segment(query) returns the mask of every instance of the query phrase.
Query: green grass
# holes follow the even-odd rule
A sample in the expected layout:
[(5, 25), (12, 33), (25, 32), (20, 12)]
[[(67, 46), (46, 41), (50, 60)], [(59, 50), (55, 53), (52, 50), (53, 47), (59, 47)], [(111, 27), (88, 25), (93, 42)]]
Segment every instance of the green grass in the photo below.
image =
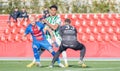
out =
[(50, 61), (41, 61), (42, 65), (42, 67), (38, 67), (34, 66), (31, 68), (26, 68), (26, 66), (29, 62), (30, 64), (30, 61), (2, 61), (1, 59), (0, 64), (0, 71), (120, 71), (120, 61), (86, 61), (87, 67), (88, 68), (81, 68), (80, 64), (79, 66), (77, 62), (78, 61), (69, 61), (69, 67), (67, 68), (62, 68), (58, 67), (57, 62), (54, 67), (55, 68), (47, 68), (50, 63)]

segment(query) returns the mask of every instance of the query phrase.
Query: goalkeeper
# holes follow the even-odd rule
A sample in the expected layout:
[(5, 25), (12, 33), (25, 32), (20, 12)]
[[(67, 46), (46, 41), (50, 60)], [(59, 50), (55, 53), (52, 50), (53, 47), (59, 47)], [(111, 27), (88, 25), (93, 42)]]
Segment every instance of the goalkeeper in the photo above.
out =
[(86, 50), (85, 46), (81, 43), (77, 41), (77, 33), (76, 29), (72, 26), (69, 24), (71, 23), (70, 19), (66, 19), (65, 21), (65, 25), (60, 27), (60, 34), (62, 38), (61, 44), (59, 48), (59, 49), (54, 57), (50, 66), (51, 67), (53, 67), (54, 64), (57, 59), (62, 52), (67, 50), (69, 48), (75, 50), (80, 50), (80, 59), (79, 63), (83, 64), (82, 65), (82, 67), (86, 67), (86, 66), (83, 61), (83, 59), (85, 55)]

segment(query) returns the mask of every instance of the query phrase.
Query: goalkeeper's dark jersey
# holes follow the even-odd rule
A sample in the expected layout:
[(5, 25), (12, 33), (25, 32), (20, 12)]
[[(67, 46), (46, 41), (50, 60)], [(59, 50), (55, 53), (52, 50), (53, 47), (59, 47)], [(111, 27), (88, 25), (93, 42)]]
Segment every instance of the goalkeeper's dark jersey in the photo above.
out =
[(77, 43), (77, 32), (75, 28), (70, 25), (64, 25), (66, 26), (61, 26), (60, 29), (60, 34), (62, 38), (62, 44), (67, 47), (75, 47)]

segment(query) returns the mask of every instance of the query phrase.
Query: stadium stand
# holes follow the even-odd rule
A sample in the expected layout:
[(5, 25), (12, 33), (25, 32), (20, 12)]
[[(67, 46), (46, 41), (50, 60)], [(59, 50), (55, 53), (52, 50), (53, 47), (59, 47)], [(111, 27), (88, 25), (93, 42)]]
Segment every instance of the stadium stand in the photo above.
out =
[[(70, 18), (72, 21), (72, 25), (77, 29), (78, 33), (78, 40), (83, 43), (84, 43), (87, 48), (87, 52), (86, 57), (120, 57), (120, 51), (119, 53), (120, 47), (120, 14), (60, 14), (59, 16), (61, 17), (62, 21), (66, 18)], [(0, 57), (32, 57), (32, 50), (31, 45), (30, 45), (32, 40), (31, 36), (29, 36), (24, 40), (23, 41), (22, 34), (24, 33), (25, 27), (30, 23), (22, 21), (21, 23), (17, 23), (11, 22), (11, 24), (7, 23), (8, 15), (0, 15)], [(79, 53), (76, 51), (70, 50), (72, 52), (67, 54), (69, 55), (67, 56), (72, 57), (79, 57)], [(49, 52), (45, 52), (42, 56), (43, 57), (49, 57), (51, 56), (47, 53)], [(70, 54), (73, 52), (74, 52), (74, 54)], [(40, 15), (39, 15), (40, 17), (42, 16)], [(24, 50), (28, 49), (27, 50), (27, 51)], [(56, 48), (55, 49), (56, 51)]]

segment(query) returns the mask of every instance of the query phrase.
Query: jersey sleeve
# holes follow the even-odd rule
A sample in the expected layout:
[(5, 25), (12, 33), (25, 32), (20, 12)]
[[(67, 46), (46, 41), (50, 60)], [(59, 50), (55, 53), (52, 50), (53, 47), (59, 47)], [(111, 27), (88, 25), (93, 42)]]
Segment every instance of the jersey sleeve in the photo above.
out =
[(39, 26), (41, 29), (42, 31), (44, 28), (45, 26), (46, 25), (40, 22), (37, 22)]
[(60, 26), (59, 32), (61, 37), (63, 34), (64, 26)]

